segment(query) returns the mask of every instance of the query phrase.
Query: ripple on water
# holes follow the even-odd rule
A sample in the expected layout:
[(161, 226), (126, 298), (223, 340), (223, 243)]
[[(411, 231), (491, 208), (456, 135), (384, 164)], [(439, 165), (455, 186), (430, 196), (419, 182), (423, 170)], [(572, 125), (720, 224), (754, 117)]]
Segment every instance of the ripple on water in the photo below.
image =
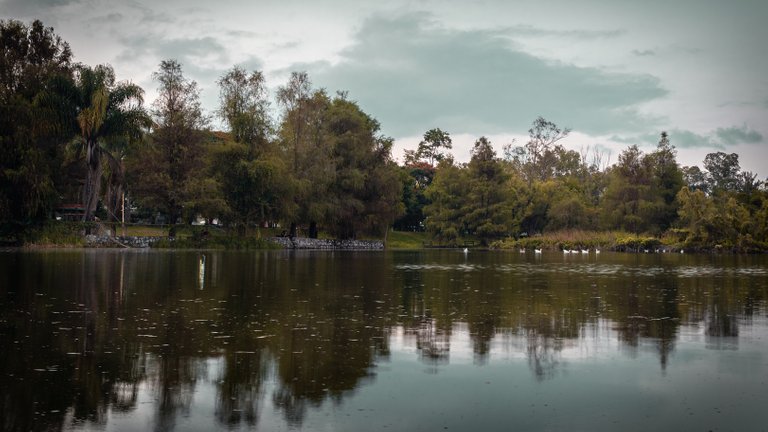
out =
[(565, 265), (558, 263), (539, 264), (529, 263), (509, 263), (497, 265), (483, 265), (466, 263), (448, 264), (400, 264), (395, 266), (395, 270), (414, 271), (450, 271), (467, 272), (486, 271), (490, 270), (506, 273), (537, 274), (559, 273), (602, 276), (641, 276), (652, 277), (667, 274), (685, 278), (715, 276), (744, 276), (751, 277), (768, 275), (768, 268), (756, 266), (744, 267), (718, 267), (706, 265), (696, 266), (665, 267), (661, 266), (632, 266), (617, 264), (586, 263)]

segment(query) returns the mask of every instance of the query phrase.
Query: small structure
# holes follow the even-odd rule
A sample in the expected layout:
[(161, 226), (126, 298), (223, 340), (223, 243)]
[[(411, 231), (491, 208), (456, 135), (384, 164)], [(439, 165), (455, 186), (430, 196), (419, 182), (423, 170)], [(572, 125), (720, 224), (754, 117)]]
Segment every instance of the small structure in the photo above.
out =
[(81, 204), (63, 204), (55, 209), (55, 216), (56, 220), (71, 221), (82, 221), (85, 213), (85, 207)]

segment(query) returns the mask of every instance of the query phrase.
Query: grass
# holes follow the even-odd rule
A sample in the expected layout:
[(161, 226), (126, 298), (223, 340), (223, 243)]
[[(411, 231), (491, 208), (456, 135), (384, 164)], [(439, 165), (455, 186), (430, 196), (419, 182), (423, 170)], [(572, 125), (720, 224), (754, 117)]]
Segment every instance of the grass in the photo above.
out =
[(423, 248), (423, 244), (432, 238), (425, 232), (390, 231), (388, 234), (386, 247), (389, 249), (419, 249)]
[(651, 236), (638, 235), (621, 231), (596, 231), (574, 230), (563, 230), (530, 237), (515, 239), (511, 238), (495, 242), (491, 247), (497, 249), (540, 248), (553, 250), (570, 249), (589, 249), (602, 248), (623, 251), (635, 251), (645, 249), (653, 249), (663, 245), (667, 247), (677, 247), (676, 239), (671, 237), (658, 238)]
[(50, 221), (41, 225), (30, 228), (22, 232), (18, 239), (19, 243), (24, 246), (35, 247), (82, 247), (85, 243), (83, 235), (87, 227), (93, 228), (93, 223), (73, 222), (64, 222)]

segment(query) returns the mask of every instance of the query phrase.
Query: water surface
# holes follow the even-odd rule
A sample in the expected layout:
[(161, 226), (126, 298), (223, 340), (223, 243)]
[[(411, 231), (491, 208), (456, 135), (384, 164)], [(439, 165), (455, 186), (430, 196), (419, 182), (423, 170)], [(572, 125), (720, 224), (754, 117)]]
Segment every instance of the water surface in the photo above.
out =
[(4, 430), (206, 431), (211, 430), (399, 431), (618, 430), (768, 430), (768, 257), (626, 254), (575, 255), (440, 251), (350, 252), (264, 252), (56, 250), (0, 252), (0, 421)]

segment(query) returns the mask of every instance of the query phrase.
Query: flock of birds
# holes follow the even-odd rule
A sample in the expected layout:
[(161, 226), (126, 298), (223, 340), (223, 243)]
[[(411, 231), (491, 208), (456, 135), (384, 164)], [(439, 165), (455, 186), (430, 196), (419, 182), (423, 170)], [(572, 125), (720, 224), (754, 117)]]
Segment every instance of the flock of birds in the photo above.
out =
[[(562, 252), (564, 255), (571, 254), (589, 254), (591, 249), (563, 249)], [(656, 249), (652, 252), (657, 253), (667, 253), (668, 251), (664, 249)], [(533, 249), (535, 254), (542, 254), (542, 249), (537, 248)], [(525, 248), (519, 248), (519, 253), (523, 254), (527, 252)], [(601, 252), (600, 248), (595, 248), (594, 251), (595, 254), (600, 254)], [(644, 253), (649, 253), (652, 251), (650, 249), (643, 249)], [(464, 248), (463, 251), (466, 255), (469, 252), (468, 248)], [(685, 253), (682, 248), (679, 252), (681, 254)]]
[[(590, 254), (590, 249), (562, 249), (563, 254)], [(534, 251), (535, 254), (542, 254), (542, 249), (535, 248)], [(594, 249), (595, 254), (600, 254), (601, 252), (599, 248)], [(521, 253), (526, 253), (526, 248), (520, 248), (519, 251)]]

